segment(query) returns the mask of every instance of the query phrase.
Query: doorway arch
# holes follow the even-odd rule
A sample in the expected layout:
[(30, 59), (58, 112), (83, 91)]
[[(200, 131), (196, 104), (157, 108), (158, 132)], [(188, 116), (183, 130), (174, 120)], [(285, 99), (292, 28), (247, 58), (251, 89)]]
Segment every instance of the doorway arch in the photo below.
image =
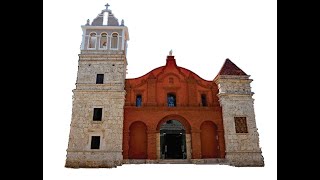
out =
[(187, 156), (186, 151), (186, 135), (184, 126), (178, 121), (176, 120), (168, 120), (160, 126), (160, 155), (161, 159), (186, 159)]
[(210, 121), (206, 121), (202, 123), (200, 128), (201, 132), (201, 152), (202, 158), (217, 158), (218, 156), (218, 143), (217, 128), (216, 124)]
[(130, 128), (129, 139), (129, 159), (146, 159), (147, 157), (147, 127), (144, 122), (138, 121), (131, 124), (129, 130)]
[[(157, 125), (156, 130), (158, 133), (156, 141), (157, 141), (157, 158), (160, 159), (191, 159), (191, 137), (190, 130), (191, 132), (191, 127), (188, 121), (183, 117), (179, 115), (173, 115), (175, 114), (166, 116), (159, 121)], [(172, 123), (175, 128), (170, 130), (168, 123)], [(165, 145), (167, 145), (167, 151), (165, 155), (164, 151), (165, 153)], [(174, 143), (177, 147), (172, 147), (173, 145)], [(166, 137), (164, 137), (164, 133), (166, 133)], [(171, 145), (171, 150), (170, 149), (169, 145), (170, 147)], [(180, 151), (179, 149), (178, 147), (180, 147)], [(173, 151), (173, 153), (171, 152), (170, 151)]]
[(173, 114), (175, 115), (170, 115), (166, 116), (159, 121), (156, 128), (157, 131), (160, 131), (160, 128), (162, 124), (169, 120), (176, 120), (180, 122), (183, 126), (184, 127), (187, 134), (190, 134), (191, 128), (190, 123), (183, 117), (179, 115), (177, 115)]

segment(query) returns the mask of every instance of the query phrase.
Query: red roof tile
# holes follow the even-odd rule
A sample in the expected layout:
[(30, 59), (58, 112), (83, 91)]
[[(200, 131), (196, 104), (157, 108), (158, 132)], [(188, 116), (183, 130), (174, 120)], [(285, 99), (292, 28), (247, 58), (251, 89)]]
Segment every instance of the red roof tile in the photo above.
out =
[(218, 74), (219, 75), (247, 75), (247, 74), (234, 64), (231, 60), (227, 59), (226, 59), (221, 69)]

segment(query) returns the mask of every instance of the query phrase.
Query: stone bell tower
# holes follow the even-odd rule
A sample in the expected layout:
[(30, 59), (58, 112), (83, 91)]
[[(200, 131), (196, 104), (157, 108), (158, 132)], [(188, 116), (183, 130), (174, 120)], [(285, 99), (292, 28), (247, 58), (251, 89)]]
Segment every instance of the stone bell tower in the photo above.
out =
[(214, 80), (218, 86), (219, 91), (218, 95), (220, 104), (222, 108), (222, 113), (225, 135), (226, 159), (229, 164), (235, 166), (264, 166), (264, 161), (261, 150), (259, 146), (259, 135), (257, 131), (254, 109), (254, 100), (252, 97), (253, 93), (250, 86), (252, 79), (248, 79), (251, 77), (244, 72), (232, 62), (228, 58)]
[(65, 166), (74, 168), (85, 167), (114, 167), (122, 164), (122, 147), (123, 127), (125, 92), (124, 88), (126, 75), (127, 59), (126, 60), (127, 42), (129, 39), (128, 29), (124, 24), (123, 19), (120, 24), (110, 9), (106, 6), (91, 23), (88, 19), (86, 24), (81, 26), (83, 33), (81, 47), (81, 53), (79, 54), (78, 69), (76, 87), (73, 91), (72, 119), (70, 126), (70, 131), (66, 162)]

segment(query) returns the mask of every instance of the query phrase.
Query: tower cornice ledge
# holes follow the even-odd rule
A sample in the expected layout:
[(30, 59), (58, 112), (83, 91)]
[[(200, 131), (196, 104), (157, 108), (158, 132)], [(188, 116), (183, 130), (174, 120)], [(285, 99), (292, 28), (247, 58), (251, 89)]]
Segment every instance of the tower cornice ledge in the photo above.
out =
[(224, 80), (252, 80), (248, 78), (251, 76), (249, 75), (219, 75), (214, 78), (214, 82), (217, 82), (219, 79), (219, 81)]
[(245, 93), (240, 94), (232, 93), (221, 93), (217, 94), (218, 97), (222, 97), (227, 96), (225, 97), (238, 96), (249, 96), (250, 97), (254, 95), (254, 94), (252, 91), (251, 93), (243, 94)]
[(93, 26), (89, 25), (91, 26), (86, 25), (82, 25), (81, 28), (86, 29), (128, 29), (127, 26), (111, 26), (107, 25), (99, 26)]
[(81, 50), (81, 54), (79, 54), (79, 56), (82, 55), (93, 55), (91, 56), (98, 55), (122, 55), (126, 54), (124, 52), (124, 50)]

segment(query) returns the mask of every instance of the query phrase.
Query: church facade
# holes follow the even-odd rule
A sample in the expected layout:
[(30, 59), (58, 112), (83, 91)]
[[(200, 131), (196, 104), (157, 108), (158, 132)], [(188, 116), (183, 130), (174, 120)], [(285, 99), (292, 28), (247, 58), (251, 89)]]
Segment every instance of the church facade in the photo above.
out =
[(221, 69), (212, 81), (205, 80), (186, 68), (179, 67), (171, 50), (163, 66), (154, 69), (143, 76), (131, 79), (126, 79), (127, 63), (127, 42), (129, 38), (128, 28), (124, 25), (124, 21), (119, 22), (107, 5), (90, 24), (89, 20), (82, 27), (83, 32), (81, 50), (79, 57), (76, 87), (73, 91), (72, 117), (70, 127), (69, 141), (67, 151), (66, 167), (78, 168), (87, 167), (106, 168), (115, 167), (127, 163), (182, 163), (205, 164), (224, 164), (234, 166), (264, 166), (264, 161), (259, 143), (259, 135), (257, 131), (254, 109), (254, 104), (250, 84), (253, 79), (230, 60), (226, 59)]

